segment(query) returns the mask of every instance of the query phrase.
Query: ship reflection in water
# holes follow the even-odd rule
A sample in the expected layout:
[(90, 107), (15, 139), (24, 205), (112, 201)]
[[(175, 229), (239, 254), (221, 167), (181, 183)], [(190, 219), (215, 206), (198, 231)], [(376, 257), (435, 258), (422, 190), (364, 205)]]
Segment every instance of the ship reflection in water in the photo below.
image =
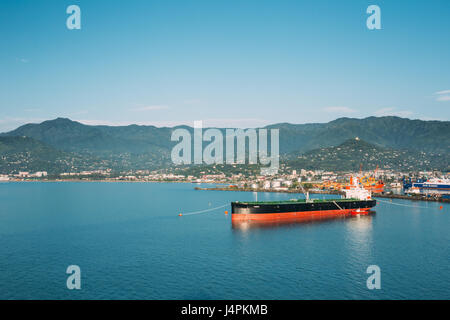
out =
[(349, 222), (353, 225), (362, 228), (366, 228), (370, 227), (372, 220), (376, 216), (376, 211), (370, 211), (366, 214), (362, 215), (350, 215), (344, 216), (308, 218), (297, 218), (294, 220), (258, 221), (232, 221), (232, 229), (239, 231), (246, 231), (252, 229), (280, 228), (302, 226), (328, 223), (345, 222)]

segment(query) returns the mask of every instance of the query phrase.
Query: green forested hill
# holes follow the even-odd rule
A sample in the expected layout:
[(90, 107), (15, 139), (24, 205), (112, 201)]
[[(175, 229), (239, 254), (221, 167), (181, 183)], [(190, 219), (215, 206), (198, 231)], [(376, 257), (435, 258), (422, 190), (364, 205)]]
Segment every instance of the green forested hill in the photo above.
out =
[(132, 125), (124, 127), (94, 126), (85, 125), (78, 122), (63, 118), (46, 121), (39, 124), (28, 124), (20, 127), (10, 132), (2, 134), (5, 136), (27, 136), (43, 142), (55, 148), (66, 151), (87, 152), (102, 154), (102, 153), (123, 152), (137, 153), (160, 152), (160, 149), (168, 149), (171, 130), (168, 128), (158, 128), (151, 126), (142, 126)]
[(101, 156), (87, 152), (75, 152), (61, 151), (42, 142), (32, 138), (21, 136), (0, 136), (0, 174), (14, 174), (20, 171), (34, 172), (39, 171), (46, 171), (50, 174), (55, 174), (65, 172), (78, 172), (88, 170), (101, 170), (109, 168), (119, 171), (123, 171), (135, 169), (148, 169), (163, 166), (161, 155), (154, 153), (133, 154), (127, 153), (105, 153)]
[(287, 153), (295, 151), (307, 151), (323, 147), (335, 146), (340, 144), (349, 139), (358, 137), (365, 141), (381, 147), (396, 149), (405, 149), (422, 151), (450, 153), (450, 121), (431, 121), (413, 120), (390, 116), (388, 117), (370, 117), (363, 119), (342, 118), (323, 124), (302, 124), (298, 125), (288, 124), (275, 124), (267, 128), (280, 128), (280, 149), (282, 153)]
[(378, 166), (383, 169), (392, 169), (400, 171), (423, 170), (430, 170), (449, 171), (449, 154), (424, 152), (423, 151), (391, 149), (380, 147), (362, 140), (351, 139), (337, 146), (317, 149), (303, 153), (294, 153), (287, 155), (285, 161), (291, 167), (297, 169), (319, 169), (337, 171), (357, 171), (361, 163), (365, 169), (372, 170)]
[(72, 163), (77, 157), (65, 153), (32, 138), (19, 136), (21, 137), (0, 137), (0, 173), (4, 174), (15, 173), (19, 171), (35, 171), (60, 172), (70, 168)]
[(0, 155), (6, 155), (11, 153), (26, 152), (32, 152), (37, 154), (43, 157), (51, 157), (54, 155), (59, 155), (63, 152), (58, 151), (44, 143), (32, 138), (23, 136), (16, 136), (8, 137), (10, 136), (5, 136), (0, 138)]

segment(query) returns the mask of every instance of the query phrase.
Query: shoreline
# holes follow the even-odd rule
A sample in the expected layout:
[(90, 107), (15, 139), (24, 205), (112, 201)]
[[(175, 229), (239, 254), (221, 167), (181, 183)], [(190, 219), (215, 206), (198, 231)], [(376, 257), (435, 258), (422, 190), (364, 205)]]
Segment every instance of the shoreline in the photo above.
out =
[(9, 183), (26, 182), (24, 183), (39, 182), (51, 183), (58, 182), (96, 182), (127, 183), (190, 183), (194, 184), (194, 182), (184, 181), (161, 181), (157, 180), (151, 181), (135, 180), (137, 181), (129, 180), (93, 180), (71, 179), (66, 179), (62, 180), (54, 179), (56, 180), (51, 179), (53, 180), (18, 180), (0, 181), (0, 183)]
[[(200, 184), (197, 182), (183, 181), (145, 181), (139, 180), (135, 181), (129, 180), (93, 180), (71, 179), (63, 180), (18, 180), (0, 181), (0, 184), (15, 183), (34, 183), (38, 182), (45, 183), (59, 183), (70, 182), (87, 183), (91, 182), (104, 183), (173, 183)], [(438, 202), (445, 203), (450, 203), (450, 199), (448, 199), (441, 197), (421, 195), (412, 195), (386, 194), (373, 193), (373, 198), (399, 199), (402, 200)], [(197, 187), (193, 190), (206, 191), (229, 191), (252, 192), (284, 193), (303, 194), (302, 190), (298, 189), (278, 190), (257, 188), (259, 189), (247, 188), (214, 187)], [(341, 191), (331, 190), (316, 190), (308, 192), (311, 194), (320, 194), (341, 195), (345, 194)], [(211, 182), (202, 182), (201, 184), (229, 184), (229, 182), (225, 183)]]

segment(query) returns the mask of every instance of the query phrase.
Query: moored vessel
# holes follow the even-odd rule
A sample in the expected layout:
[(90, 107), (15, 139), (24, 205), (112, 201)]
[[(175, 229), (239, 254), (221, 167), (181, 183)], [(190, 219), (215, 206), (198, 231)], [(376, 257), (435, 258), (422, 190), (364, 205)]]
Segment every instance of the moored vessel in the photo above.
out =
[(347, 215), (367, 214), (370, 209), (376, 205), (376, 200), (372, 199), (371, 192), (361, 186), (357, 179), (351, 179), (351, 184), (349, 188), (344, 190), (345, 197), (338, 199), (310, 199), (308, 193), (305, 193), (305, 199), (298, 199), (286, 201), (260, 202), (231, 202), (232, 212), (232, 221), (249, 221), (253, 220), (258, 221), (291, 220), (310, 218), (310, 219)]
[(422, 193), (420, 192), (426, 193), (433, 192), (446, 193), (450, 193), (450, 179), (444, 178), (432, 178), (425, 181), (418, 180), (414, 182), (410, 181), (404, 183), (403, 187), (406, 193)]

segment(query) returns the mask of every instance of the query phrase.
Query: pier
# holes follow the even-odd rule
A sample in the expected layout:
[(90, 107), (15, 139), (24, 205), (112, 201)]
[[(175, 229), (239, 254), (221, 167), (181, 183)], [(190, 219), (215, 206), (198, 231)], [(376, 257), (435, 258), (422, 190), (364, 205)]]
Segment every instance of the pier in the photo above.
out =
[(380, 198), (399, 199), (415, 201), (426, 201), (439, 202), (450, 203), (450, 199), (435, 195), (431, 194), (427, 195), (423, 194), (405, 195), (392, 194), (388, 193), (381, 194), (379, 193), (374, 193), (373, 196), (375, 198)]

